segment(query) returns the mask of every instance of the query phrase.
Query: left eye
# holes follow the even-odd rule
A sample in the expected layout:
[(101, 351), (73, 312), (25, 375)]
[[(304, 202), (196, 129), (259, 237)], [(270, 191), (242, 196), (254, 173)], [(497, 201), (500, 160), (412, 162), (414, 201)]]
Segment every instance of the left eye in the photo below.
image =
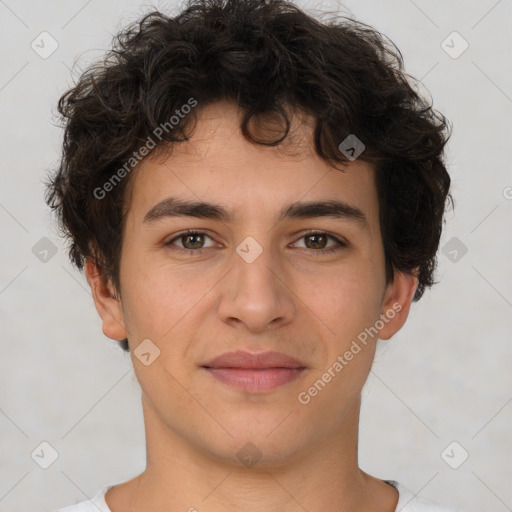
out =
[[(168, 246), (175, 245), (174, 249), (180, 252), (193, 253), (201, 253), (207, 249), (213, 247), (215, 243), (207, 247), (202, 247), (206, 238), (212, 240), (212, 238), (204, 232), (190, 230), (180, 234), (163, 245)], [(346, 247), (346, 243), (334, 236), (324, 232), (313, 232), (304, 234), (298, 240), (310, 240), (310, 242), (306, 242), (306, 249), (310, 249), (315, 253), (330, 253), (335, 251), (342, 247)], [(329, 239), (333, 240), (335, 244), (329, 248), (325, 248)], [(182, 246), (176, 245), (175, 241), (181, 241)]]
[(183, 233), (182, 233), (165, 244), (166, 246), (173, 245), (173, 242), (177, 240), (185, 240), (187, 245), (191, 245), (193, 247), (179, 247), (179, 250), (198, 252), (202, 252), (203, 248), (196, 245), (201, 245), (204, 241), (204, 237), (212, 239), (203, 232), (197, 231), (188, 231)]
[[(333, 236), (323, 232), (315, 232), (309, 233), (303, 235), (299, 240), (313, 240), (309, 243), (306, 242), (306, 248), (311, 249), (315, 252), (326, 253), (333, 252), (341, 247), (345, 247), (347, 245), (339, 239)], [(325, 249), (325, 245), (328, 239), (334, 240), (335, 244), (329, 248)], [(317, 245), (321, 245), (323, 247), (318, 248)]]

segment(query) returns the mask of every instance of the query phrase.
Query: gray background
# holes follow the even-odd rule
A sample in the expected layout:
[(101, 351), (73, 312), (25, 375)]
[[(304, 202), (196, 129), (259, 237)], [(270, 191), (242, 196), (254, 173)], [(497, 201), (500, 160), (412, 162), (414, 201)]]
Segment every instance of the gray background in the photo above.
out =
[[(512, 386), (510, 333), (512, 300), (511, 241), (512, 175), (510, 171), (512, 110), (512, 1), (359, 0), (343, 2), (296, 2), (313, 14), (343, 8), (388, 35), (401, 48), (409, 74), (423, 80), (437, 108), (453, 122), (454, 130), (447, 154), (456, 206), (448, 215), (439, 257), (438, 284), (413, 306), (408, 323), (392, 340), (380, 343), (376, 362), (363, 391), (360, 438), (360, 467), (379, 478), (396, 479), (421, 497), (470, 512), (512, 510)], [(0, 0), (1, 67), (0, 74), (1, 165), (0, 218), (2, 237), (0, 275), (1, 338), (0, 377), (0, 511), (44, 511), (88, 499), (106, 484), (122, 482), (143, 471), (145, 463), (144, 433), (139, 390), (129, 359), (102, 331), (85, 278), (72, 268), (43, 197), (43, 180), (47, 170), (56, 166), (60, 152), (61, 130), (55, 126), (57, 98), (71, 85), (74, 60), (80, 58), (74, 74), (102, 54), (119, 28), (149, 10), (149, 4), (104, 0), (43, 2)], [(441, 43), (455, 30), (469, 43), (469, 48), (456, 59), (447, 54)], [(45, 30), (59, 43), (56, 52), (44, 59), (30, 47)], [(45, 470), (33, 460), (42, 442), (49, 442), (59, 457)], [(40, 252), (46, 236), (58, 249), (55, 255)], [(461, 40), (448, 38), (452, 53), (461, 50)], [(175, 2), (152, 4), (175, 14)], [(43, 446), (44, 456), (35, 459), (47, 463), (52, 450)], [(470, 455), (456, 470), (449, 466), (460, 464), (465, 451)], [(454, 440), (458, 445), (445, 451)]]

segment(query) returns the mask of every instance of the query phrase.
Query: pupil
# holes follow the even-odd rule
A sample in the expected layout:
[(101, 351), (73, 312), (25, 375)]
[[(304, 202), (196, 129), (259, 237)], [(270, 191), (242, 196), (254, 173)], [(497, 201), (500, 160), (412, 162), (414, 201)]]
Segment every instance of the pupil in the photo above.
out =
[(193, 234), (191, 235), (187, 235), (187, 239), (190, 239), (199, 238), (199, 242), (192, 242), (193, 248), (197, 248), (196, 246), (197, 244), (201, 245), (201, 241), (200, 239), (202, 235), (197, 234)]
[[(325, 236), (323, 235), (310, 235), (309, 234), (308, 239), (324, 239), (325, 241)], [(319, 242), (313, 242), (315, 245)], [(311, 244), (308, 244), (309, 249), (310, 248), (309, 245)], [(323, 249), (323, 244), (322, 247)]]

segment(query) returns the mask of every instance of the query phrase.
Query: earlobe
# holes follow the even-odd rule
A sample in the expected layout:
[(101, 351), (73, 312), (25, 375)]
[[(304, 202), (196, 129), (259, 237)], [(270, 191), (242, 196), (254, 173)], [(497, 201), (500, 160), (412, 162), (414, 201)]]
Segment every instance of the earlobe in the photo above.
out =
[(85, 264), (85, 274), (90, 287), (96, 309), (102, 320), (102, 330), (105, 335), (111, 339), (116, 340), (121, 340), (127, 337), (122, 311), (120, 299), (117, 295), (111, 283), (106, 281), (99, 271), (95, 258), (87, 257)]
[(416, 274), (395, 271), (393, 283), (388, 284), (381, 312), (381, 318), (384, 323), (383, 328), (379, 330), (379, 338), (383, 340), (389, 339), (400, 330), (407, 320), (411, 304), (418, 285), (418, 279)]

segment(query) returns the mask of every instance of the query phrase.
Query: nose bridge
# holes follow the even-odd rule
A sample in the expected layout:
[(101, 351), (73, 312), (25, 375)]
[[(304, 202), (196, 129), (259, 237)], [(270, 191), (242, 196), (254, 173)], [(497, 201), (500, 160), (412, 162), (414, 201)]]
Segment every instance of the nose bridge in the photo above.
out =
[(265, 247), (252, 236), (248, 236), (237, 246), (230, 262), (232, 269), (227, 276), (227, 285), (224, 289), (219, 307), (219, 313), (224, 321), (232, 321), (236, 319), (244, 323), (251, 330), (263, 330), (272, 322), (276, 323), (279, 319), (282, 324), (291, 320), (294, 310), (292, 295), (284, 282), (284, 274), (280, 270), (280, 260), (274, 256), (271, 247)]

